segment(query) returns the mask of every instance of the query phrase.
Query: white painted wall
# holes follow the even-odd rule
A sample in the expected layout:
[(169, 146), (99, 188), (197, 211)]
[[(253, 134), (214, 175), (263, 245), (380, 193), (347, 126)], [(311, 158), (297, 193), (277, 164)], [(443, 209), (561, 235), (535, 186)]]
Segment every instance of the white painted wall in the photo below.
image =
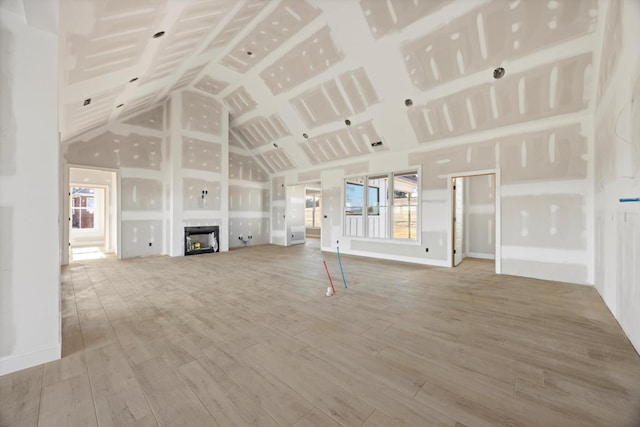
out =
[(0, 112), (0, 375), (60, 358), (61, 352), (59, 237), (59, 149), (57, 115), (57, 36), (27, 25), (24, 16), (0, 9)]
[(599, 5), (607, 11), (607, 19), (602, 25), (603, 44), (600, 56), (602, 65), (600, 69), (600, 95), (595, 113), (595, 159), (594, 174), (596, 241), (595, 247), (596, 287), (607, 305), (637, 350), (640, 351), (640, 271), (638, 267), (640, 258), (640, 203), (620, 203), (619, 198), (640, 198), (640, 46), (638, 42), (640, 38), (640, 3), (632, 0), (610, 1), (601, 1)]

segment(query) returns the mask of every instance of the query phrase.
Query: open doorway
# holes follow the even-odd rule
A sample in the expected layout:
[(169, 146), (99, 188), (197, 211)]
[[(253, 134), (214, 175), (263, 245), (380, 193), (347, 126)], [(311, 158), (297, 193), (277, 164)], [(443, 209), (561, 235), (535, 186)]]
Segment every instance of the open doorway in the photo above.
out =
[(500, 239), (499, 178), (496, 171), (459, 174), (450, 176), (451, 200), (451, 249), (450, 258), (452, 267), (458, 266), (466, 259), (471, 258), (494, 264), (496, 273), (500, 273)]
[(68, 236), (70, 261), (77, 261), (90, 259), (103, 258), (110, 254), (117, 254), (117, 177), (115, 171), (89, 169), (69, 167), (68, 205), (69, 213)]
[(305, 240), (313, 246), (315, 243), (319, 247), (321, 237), (322, 215), (322, 194), (319, 182), (317, 185), (307, 185), (305, 189)]

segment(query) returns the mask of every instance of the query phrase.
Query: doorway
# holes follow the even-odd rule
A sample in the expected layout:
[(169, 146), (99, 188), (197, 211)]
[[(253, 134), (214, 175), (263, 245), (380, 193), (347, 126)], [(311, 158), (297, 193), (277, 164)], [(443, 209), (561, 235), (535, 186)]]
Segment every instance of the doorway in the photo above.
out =
[(451, 238), (450, 263), (451, 267), (455, 267), (461, 264), (466, 258), (485, 260), (494, 264), (496, 273), (500, 273), (500, 199), (499, 176), (498, 171), (482, 171), (449, 175), (449, 181), (451, 200), (450, 234)]
[(117, 214), (118, 210), (117, 183), (117, 176), (115, 171), (100, 170), (75, 167), (70, 167), (68, 173), (68, 233), (69, 260), (74, 261), (103, 258), (110, 254), (117, 254), (118, 227)]
[(305, 240), (319, 241), (321, 237), (322, 215), (322, 195), (319, 182), (317, 186), (307, 186), (305, 189)]

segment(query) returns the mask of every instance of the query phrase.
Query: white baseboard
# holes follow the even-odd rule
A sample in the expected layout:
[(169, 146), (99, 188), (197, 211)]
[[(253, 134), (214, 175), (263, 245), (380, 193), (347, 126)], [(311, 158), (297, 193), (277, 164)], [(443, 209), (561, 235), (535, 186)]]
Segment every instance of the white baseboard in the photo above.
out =
[(55, 345), (31, 352), (17, 355), (8, 356), (0, 359), (0, 376), (32, 367), (61, 358), (61, 344), (57, 344)]
[[(339, 252), (342, 254), (387, 260), (404, 262), (431, 266), (446, 267), (451, 267), (446, 260), (441, 260), (423, 259), (419, 258), (396, 255), (378, 253), (372, 252), (358, 251), (343, 249)], [(332, 247), (324, 247), (320, 250), (328, 252), (336, 252)]]
[(488, 259), (495, 260), (495, 254), (477, 253), (473, 252), (469, 252), (464, 254), (465, 257), (477, 258), (482, 259)]

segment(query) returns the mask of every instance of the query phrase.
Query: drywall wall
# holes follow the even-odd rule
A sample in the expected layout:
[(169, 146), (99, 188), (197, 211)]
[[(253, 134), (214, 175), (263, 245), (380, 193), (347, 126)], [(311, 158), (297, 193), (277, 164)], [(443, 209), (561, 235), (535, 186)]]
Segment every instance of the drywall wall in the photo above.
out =
[(120, 177), (121, 257), (126, 258), (141, 256), (158, 255), (163, 253), (163, 187), (166, 175), (165, 132), (165, 106), (161, 105), (148, 111), (111, 123), (108, 127), (99, 129), (63, 144), (64, 162), (76, 166), (117, 169)]
[(482, 175), (478, 176), (464, 177), (464, 256), (486, 259), (495, 259), (495, 179), (494, 175)]
[(168, 210), (170, 234), (169, 239), (169, 255), (176, 256), (184, 254), (184, 227), (195, 226), (219, 226), (219, 251), (227, 251), (229, 247), (229, 219), (228, 215), (229, 193), (228, 109), (217, 99), (206, 91), (188, 89), (171, 94), (168, 124), (168, 152), (172, 153), (169, 159), (169, 199)]
[(286, 236), (286, 196), (285, 177), (276, 177), (272, 179), (271, 196), (271, 243), (274, 244), (286, 246), (287, 239)]
[(219, 239), (221, 252), (228, 249), (228, 113), (226, 108), (206, 91), (194, 91), (174, 92), (166, 103), (118, 121), (63, 144), (67, 164), (117, 169), (120, 175), (121, 231), (121, 253), (123, 258), (164, 254), (175, 256), (184, 255), (184, 226), (219, 225), (221, 232)]
[[(450, 265), (451, 247), (451, 203), (447, 177), (495, 169), (500, 188), (495, 188), (493, 197), (500, 191), (501, 217), (501, 237), (500, 241), (502, 273), (578, 283), (593, 283), (589, 249), (592, 242), (588, 227), (592, 217), (589, 211), (591, 189), (588, 174), (588, 137), (591, 127), (590, 116), (586, 110), (567, 124), (558, 124), (538, 122), (533, 125), (513, 128), (490, 137), (475, 140), (463, 139), (451, 143), (453, 147), (371, 155), (368, 162), (333, 167), (322, 170), (323, 214), (327, 215), (322, 231), (324, 250), (335, 250), (338, 240), (341, 250), (347, 253), (445, 266)], [(349, 237), (344, 229), (343, 216), (344, 178), (412, 169), (419, 169), (421, 178), (421, 202), (419, 208), (419, 239), (412, 242), (387, 241)], [(288, 182), (295, 183), (302, 177), (314, 177), (317, 171), (284, 174), (273, 180), (275, 188)], [(489, 251), (488, 218), (485, 214), (482, 227), (486, 243), (481, 250)], [(487, 208), (487, 200), (481, 200), (482, 210)]]
[(305, 241), (305, 184), (286, 186), (286, 245), (303, 244)]
[(229, 153), (229, 246), (233, 247), (248, 246), (270, 243), (270, 184), (269, 175), (247, 151), (233, 146)]
[(59, 243), (59, 149), (57, 115), (58, 61), (57, 53), (58, 36), (27, 25), (24, 16), (0, 9), (0, 120), (0, 375), (60, 358), (61, 350)]
[(602, 11), (602, 43), (599, 54), (600, 64), (598, 83), (598, 100), (595, 111), (594, 167), (595, 217), (595, 285), (609, 308), (637, 350), (640, 351), (640, 271), (637, 266), (640, 255), (640, 203), (621, 203), (620, 198), (639, 198), (640, 194), (640, 53), (639, 38), (640, 4), (632, 0), (600, 1)]

